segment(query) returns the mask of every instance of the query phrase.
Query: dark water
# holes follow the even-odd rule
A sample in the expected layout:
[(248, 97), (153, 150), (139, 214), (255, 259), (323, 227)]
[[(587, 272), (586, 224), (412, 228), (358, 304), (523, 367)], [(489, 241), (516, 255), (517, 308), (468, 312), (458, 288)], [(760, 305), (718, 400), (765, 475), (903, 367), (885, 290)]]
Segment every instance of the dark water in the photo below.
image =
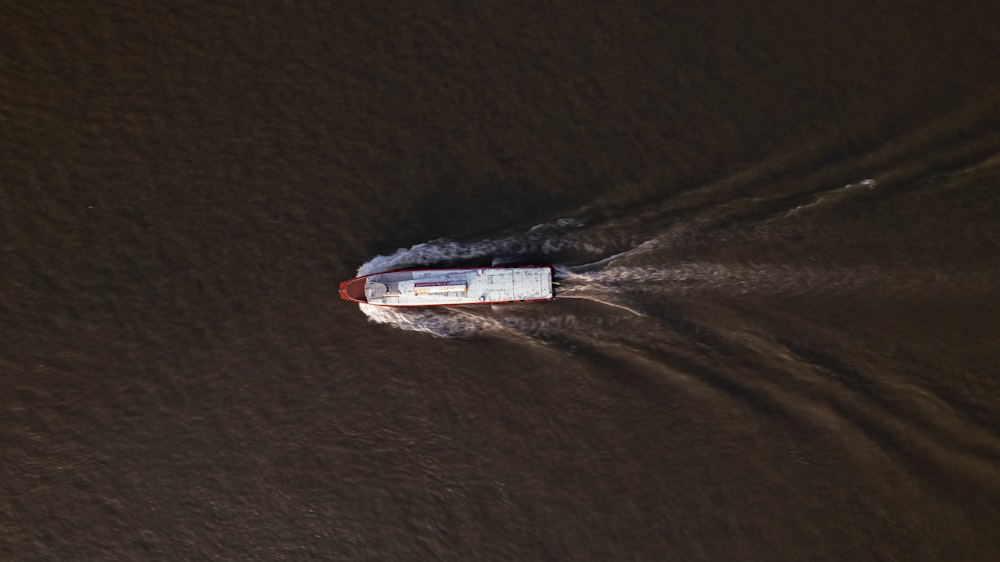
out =
[[(7, 560), (995, 560), (1000, 550), (1000, 307), (996, 290), (1000, 269), (1000, 42), (997, 3), (777, 3), (635, 2), (416, 7), (409, 2), (377, 2), (366, 8), (300, 3), (7, 3), (0, 13), (0, 159), (0, 558)], [(362, 267), (491, 263), (555, 263), (562, 284), (553, 303), (413, 312), (365, 310), (337, 300), (336, 284)]]

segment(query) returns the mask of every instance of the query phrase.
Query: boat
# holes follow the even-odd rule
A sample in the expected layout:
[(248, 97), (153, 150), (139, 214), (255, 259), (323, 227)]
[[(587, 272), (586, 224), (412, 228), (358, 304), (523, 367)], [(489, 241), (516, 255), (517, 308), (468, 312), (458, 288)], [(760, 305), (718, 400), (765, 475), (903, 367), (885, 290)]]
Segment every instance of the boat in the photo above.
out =
[(360, 276), (340, 283), (339, 290), (341, 299), (348, 301), (382, 306), (399, 307), (452, 306), (460, 305), (540, 301), (553, 299), (552, 270), (551, 266), (521, 266), (441, 269), (417, 269), (389, 271)]

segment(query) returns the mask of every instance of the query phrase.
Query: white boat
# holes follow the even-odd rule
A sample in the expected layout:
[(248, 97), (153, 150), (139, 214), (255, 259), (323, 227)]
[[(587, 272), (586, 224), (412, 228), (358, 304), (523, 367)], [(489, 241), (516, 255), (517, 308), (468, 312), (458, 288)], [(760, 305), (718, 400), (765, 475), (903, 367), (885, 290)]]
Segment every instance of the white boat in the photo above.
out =
[(526, 266), (522, 267), (499, 267), (401, 270), (376, 273), (350, 279), (341, 283), (339, 288), (341, 298), (348, 301), (376, 305), (396, 307), (447, 306), (473, 304), (485, 304), (549, 300), (553, 298), (551, 266)]

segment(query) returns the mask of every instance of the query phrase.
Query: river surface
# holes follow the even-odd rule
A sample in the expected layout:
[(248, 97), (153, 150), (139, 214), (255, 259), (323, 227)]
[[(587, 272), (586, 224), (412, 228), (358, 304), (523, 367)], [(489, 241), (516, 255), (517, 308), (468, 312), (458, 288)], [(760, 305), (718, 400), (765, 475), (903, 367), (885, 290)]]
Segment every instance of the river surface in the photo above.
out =
[[(262, 3), (185, 1), (162, 3), (6, 3), (0, 49), (0, 554), (3, 560), (790, 560), (996, 560), (1000, 549), (1000, 85), (998, 3), (785, 2), (527, 2), (459, 3)], [(356, 274), (406, 266), (552, 264), (559, 284), (553, 302), (402, 311), (341, 302), (336, 284)]]

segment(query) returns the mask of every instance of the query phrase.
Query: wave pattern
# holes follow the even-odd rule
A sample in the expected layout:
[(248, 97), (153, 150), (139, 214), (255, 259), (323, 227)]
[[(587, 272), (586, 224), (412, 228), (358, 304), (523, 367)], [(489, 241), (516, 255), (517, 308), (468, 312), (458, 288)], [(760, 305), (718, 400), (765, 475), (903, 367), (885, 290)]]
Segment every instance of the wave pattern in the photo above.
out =
[[(981, 492), (1000, 499), (1000, 424), (985, 397), (1000, 390), (990, 376), (994, 368), (987, 352), (1000, 320), (994, 297), (1000, 269), (1000, 242), (990, 235), (990, 187), (999, 175), (996, 154), (966, 161), (949, 173), (925, 177), (915, 172), (888, 174), (889, 180), (864, 179), (792, 197), (780, 192), (753, 205), (731, 203), (688, 205), (718, 187), (688, 191), (624, 218), (566, 218), (493, 240), (428, 242), (371, 260), (358, 273), (463, 260), (483, 262), (523, 257), (554, 264), (557, 293), (554, 302), (428, 310), (361, 307), (372, 322), (447, 338), (487, 336), (550, 346), (587, 360), (614, 366), (630, 383), (648, 390), (678, 385), (748, 414), (842, 444), (845, 453), (936, 487), (933, 474), (949, 474)], [(927, 218), (928, 207), (963, 216), (965, 228), (953, 229), (954, 215), (940, 222)], [(978, 201), (988, 209), (954, 204), (959, 188), (969, 202)]]

